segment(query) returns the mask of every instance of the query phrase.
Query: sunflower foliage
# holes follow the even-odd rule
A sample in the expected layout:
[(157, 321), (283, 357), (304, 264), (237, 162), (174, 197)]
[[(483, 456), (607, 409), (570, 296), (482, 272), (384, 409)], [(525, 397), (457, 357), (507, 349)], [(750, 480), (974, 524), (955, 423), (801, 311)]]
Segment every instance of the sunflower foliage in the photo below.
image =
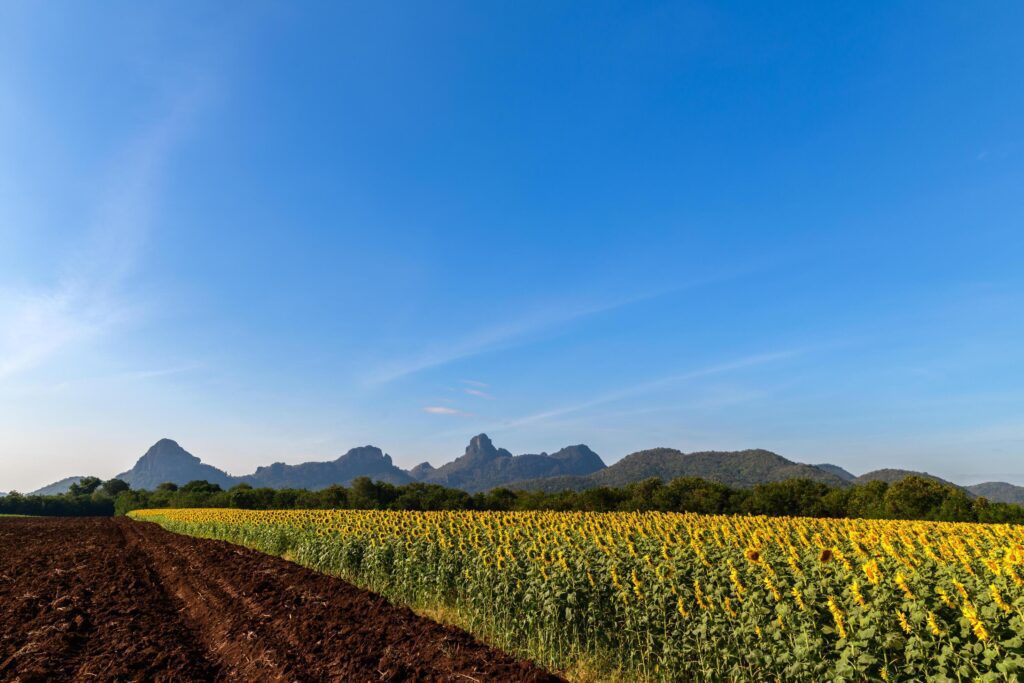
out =
[(1024, 660), (1024, 528), (1015, 525), (714, 515), (650, 512), (417, 512), (334, 510), (161, 509), (133, 511), (132, 518), (155, 522), (172, 531), (233, 542), (286, 557), (317, 570), (339, 576), (414, 608), (441, 610), (490, 643), (566, 672), (584, 661), (603, 675), (649, 681), (704, 680), (907, 681), (1018, 680)]

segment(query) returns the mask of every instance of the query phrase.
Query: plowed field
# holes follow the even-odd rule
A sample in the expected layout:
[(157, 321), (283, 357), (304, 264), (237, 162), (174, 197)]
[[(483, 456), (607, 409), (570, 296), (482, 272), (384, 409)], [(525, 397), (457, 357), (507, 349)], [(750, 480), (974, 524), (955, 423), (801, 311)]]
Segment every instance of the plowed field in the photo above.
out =
[(221, 542), (178, 536), (151, 524), (122, 519), (64, 519), (14, 518), (0, 520), (0, 681), (128, 681), (555, 681), (562, 680), (481, 643), (465, 632), (437, 624), (341, 580), (316, 573), (280, 559)]

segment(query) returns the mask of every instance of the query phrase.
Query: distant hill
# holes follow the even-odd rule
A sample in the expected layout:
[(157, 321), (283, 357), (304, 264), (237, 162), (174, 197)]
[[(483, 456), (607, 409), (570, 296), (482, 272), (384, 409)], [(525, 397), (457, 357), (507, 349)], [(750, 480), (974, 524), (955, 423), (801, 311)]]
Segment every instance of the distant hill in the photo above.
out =
[(822, 464), (814, 465), (814, 467), (834, 475), (847, 482), (851, 483), (858, 477), (841, 467), (836, 465), (825, 463), (827, 464)]
[(485, 491), (517, 481), (562, 476), (584, 476), (606, 469), (605, 464), (598, 455), (585, 445), (568, 446), (552, 454), (527, 454), (515, 456), (505, 449), (496, 448), (486, 434), (480, 434), (472, 439), (462, 456), (436, 469), (421, 465), (417, 468), (421, 481), (462, 489), (471, 492)]
[(354, 448), (334, 461), (324, 462), (310, 462), (294, 465), (279, 463), (264, 467), (259, 467), (254, 474), (241, 477), (238, 479), (255, 487), (321, 489), (334, 484), (348, 486), (356, 477), (365, 476), (377, 481), (382, 481), (398, 485), (414, 482), (414, 476), (394, 465), (390, 456), (372, 445), (359, 448)]
[(197, 480), (204, 480), (228, 488), (236, 484), (237, 480), (221, 470), (206, 464), (185, 450), (175, 441), (168, 439), (162, 439), (155, 444), (140, 458), (132, 469), (116, 476), (135, 489), (155, 489), (160, 483), (171, 482), (180, 485)]
[(946, 485), (961, 488), (958, 485), (926, 472), (887, 468), (869, 472), (856, 478), (853, 483), (860, 484), (864, 484), (873, 481), (882, 481), (890, 484), (895, 483), (910, 476), (914, 476), (934, 481)]
[(616, 487), (654, 477), (667, 481), (679, 477), (698, 477), (737, 487), (750, 487), (757, 484), (796, 478), (805, 478), (835, 486), (844, 486), (848, 483), (836, 475), (809, 465), (796, 463), (769, 451), (759, 449), (734, 452), (697, 452), (688, 454), (674, 449), (658, 448), (631, 454), (609, 467), (586, 476), (555, 477), (514, 482), (513, 487), (531, 490), (554, 491), (567, 489), (580, 490), (603, 486)]
[(1024, 505), (1024, 487), (1018, 486), (1004, 482), (987, 482), (965, 487), (967, 491), (976, 496), (985, 498), (992, 502)]
[(29, 495), (37, 495), (41, 496), (56, 495), (62, 495), (68, 493), (70, 486), (79, 482), (85, 477), (83, 476), (73, 476), (65, 478), (53, 483), (31, 492)]

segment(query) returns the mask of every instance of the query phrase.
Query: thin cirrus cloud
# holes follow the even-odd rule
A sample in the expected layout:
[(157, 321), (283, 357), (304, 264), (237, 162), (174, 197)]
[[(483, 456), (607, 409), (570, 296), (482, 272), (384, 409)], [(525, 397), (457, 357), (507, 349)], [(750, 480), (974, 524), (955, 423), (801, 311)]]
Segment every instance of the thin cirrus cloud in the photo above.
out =
[(365, 383), (372, 385), (386, 384), (423, 371), (482, 354), (518, 347), (535, 340), (539, 335), (572, 322), (678, 292), (734, 278), (750, 271), (736, 270), (666, 288), (603, 301), (575, 304), (546, 305), (512, 320), (479, 330), (461, 339), (449, 340), (415, 354), (386, 362), (365, 377)]
[[(628, 398), (641, 395), (665, 387), (695, 379), (740, 371), (781, 361), (800, 356), (810, 350), (806, 348), (794, 349), (748, 355), (724, 362), (631, 385), (606, 392), (586, 401), (565, 405), (549, 410), (495, 423), (480, 427), (483, 431), (511, 429), (549, 422), (553, 420)], [(462, 433), (457, 431), (445, 432), (434, 436), (448, 436)]]
[(429, 414), (449, 416), (472, 416), (472, 414), (464, 411), (449, 407), (441, 406), (423, 406), (423, 411)]
[(761, 353), (738, 358), (734, 360), (635, 384), (605, 393), (583, 402), (562, 406), (551, 410), (522, 417), (507, 423), (506, 426), (517, 427), (530, 425), (645, 393), (688, 380), (732, 372), (764, 365), (795, 357), (804, 353), (806, 349), (792, 349), (782, 351)]
[(187, 374), (203, 368), (200, 364), (192, 363), (190, 364), (160, 368), (142, 369), (97, 376), (90, 376), (82, 378), (66, 380), (55, 385), (51, 388), (56, 391), (72, 388), (79, 385), (94, 385), (101, 382), (110, 383), (126, 382), (135, 383)]
[(464, 388), (463, 392), (469, 395), (489, 400), (493, 400), (494, 396), (488, 393), (478, 389), (472, 388)]
[(53, 284), (29, 289), (0, 289), (0, 380), (40, 367), (56, 355), (103, 336), (138, 314), (141, 306), (125, 293), (125, 282), (135, 269), (152, 220), (161, 170), (174, 144), (181, 136), (198, 103), (198, 89), (181, 93), (164, 118), (133, 141), (108, 174), (106, 190), (95, 207), (95, 215), (82, 246), (67, 255), (55, 274)]
[(116, 308), (104, 298), (91, 299), (80, 286), (69, 283), (60, 283), (51, 289), (36, 291), (7, 291), (0, 294), (0, 379), (4, 379), (36, 367), (61, 349), (75, 342), (88, 339), (120, 318)]

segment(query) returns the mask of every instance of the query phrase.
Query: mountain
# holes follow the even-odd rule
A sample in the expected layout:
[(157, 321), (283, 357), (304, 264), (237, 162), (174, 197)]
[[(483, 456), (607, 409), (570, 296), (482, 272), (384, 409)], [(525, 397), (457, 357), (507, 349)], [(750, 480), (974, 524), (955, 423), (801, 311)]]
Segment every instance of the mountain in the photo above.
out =
[[(710, 451), (686, 453), (670, 448), (658, 448), (632, 453), (609, 467), (586, 445), (568, 446), (554, 453), (514, 455), (504, 448), (497, 448), (485, 433), (472, 438), (463, 455), (437, 468), (426, 461), (408, 471), (396, 467), (390, 456), (375, 446), (356, 447), (334, 460), (290, 465), (281, 462), (259, 468), (252, 474), (236, 477), (205, 463), (168, 438), (160, 440), (149, 449), (130, 470), (117, 476), (136, 489), (153, 489), (165, 481), (181, 485), (196, 480), (207, 480), (226, 489), (243, 482), (256, 487), (321, 489), (334, 484), (348, 486), (357, 476), (398, 485), (421, 482), (462, 489), (474, 493), (500, 487), (547, 491), (578, 490), (604, 486), (616, 487), (654, 477), (667, 481), (680, 477), (699, 477), (735, 487), (749, 488), (758, 484), (803, 478), (839, 487), (876, 481), (893, 483), (909, 476), (919, 476), (950, 486), (956, 485), (928, 473), (897, 469), (880, 469), (857, 477), (837, 465), (823, 464), (814, 466), (798, 463), (763, 449), (728, 452)], [(990, 482), (963, 488), (970, 496), (983, 496), (994, 502), (1024, 503), (1024, 488), (1001, 482)], [(63, 494), (83, 477), (69, 477), (32, 493), (39, 495)]]
[(699, 477), (735, 487), (751, 487), (757, 484), (796, 478), (810, 479), (834, 486), (846, 486), (846, 482), (836, 475), (809, 465), (796, 463), (769, 451), (759, 449), (734, 452), (697, 452), (688, 454), (674, 449), (657, 448), (631, 454), (611, 466), (588, 475), (526, 480), (513, 483), (512, 487), (530, 490), (555, 491), (569, 489), (580, 490), (604, 486), (615, 487), (654, 477), (667, 481), (680, 477)]
[(463, 455), (436, 469), (421, 465), (416, 468), (423, 482), (438, 484), (473, 492), (484, 491), (520, 480), (567, 476), (585, 476), (605, 469), (605, 465), (599, 456), (585, 445), (568, 446), (554, 453), (527, 454), (515, 456), (505, 449), (496, 448), (486, 434), (480, 434), (471, 440)]
[(911, 476), (915, 476), (937, 482), (941, 484), (961, 488), (957, 485), (951, 482), (925, 472), (886, 468), (869, 472), (858, 477), (852, 482), (856, 484), (864, 484), (873, 481), (882, 481), (891, 484)]
[(848, 471), (841, 467), (836, 465), (825, 463), (827, 464), (822, 464), (814, 465), (816, 468), (834, 475), (847, 482), (852, 483), (857, 477)]
[(408, 471), (410, 475), (414, 480), (420, 481), (424, 479), (434, 472), (435, 468), (428, 462), (423, 462)]
[(414, 477), (394, 465), (390, 456), (372, 445), (359, 448), (354, 448), (334, 461), (324, 462), (308, 462), (296, 465), (277, 463), (264, 467), (259, 467), (254, 474), (241, 477), (238, 479), (255, 487), (321, 489), (334, 484), (347, 486), (357, 477), (366, 476), (376, 481), (382, 481), (398, 485), (414, 482)]
[(599, 456), (584, 445), (570, 446), (550, 455), (546, 453), (514, 456), (505, 449), (497, 449), (486, 435), (482, 434), (472, 439), (463, 456), (437, 469), (425, 462), (408, 472), (395, 466), (390, 456), (374, 446), (354, 448), (333, 461), (289, 465), (280, 462), (258, 468), (253, 474), (235, 477), (204, 463), (170, 439), (162, 439), (147, 451), (131, 470), (117, 476), (136, 489), (153, 489), (161, 483), (172, 482), (179, 485), (202, 479), (227, 488), (242, 482), (256, 487), (321, 489), (334, 484), (349, 485), (355, 478), (365, 476), (374, 480), (400, 485), (418, 481), (441, 484), (474, 492), (494, 488), (516, 480), (564, 475), (587, 475), (605, 467)]
[(47, 496), (52, 495), (62, 495), (68, 493), (70, 486), (77, 483), (83, 479), (83, 476), (72, 476), (60, 480), (32, 492), (29, 495)]
[(968, 492), (978, 497), (984, 497), (992, 502), (1018, 504), (1024, 504), (1024, 487), (1018, 486), (1004, 482), (987, 482), (965, 487)]
[(237, 480), (221, 470), (206, 464), (185, 450), (175, 441), (168, 439), (162, 439), (155, 444), (140, 458), (132, 469), (116, 476), (135, 489), (155, 489), (160, 483), (171, 482), (180, 485), (197, 480), (204, 480), (227, 489), (235, 484)]

